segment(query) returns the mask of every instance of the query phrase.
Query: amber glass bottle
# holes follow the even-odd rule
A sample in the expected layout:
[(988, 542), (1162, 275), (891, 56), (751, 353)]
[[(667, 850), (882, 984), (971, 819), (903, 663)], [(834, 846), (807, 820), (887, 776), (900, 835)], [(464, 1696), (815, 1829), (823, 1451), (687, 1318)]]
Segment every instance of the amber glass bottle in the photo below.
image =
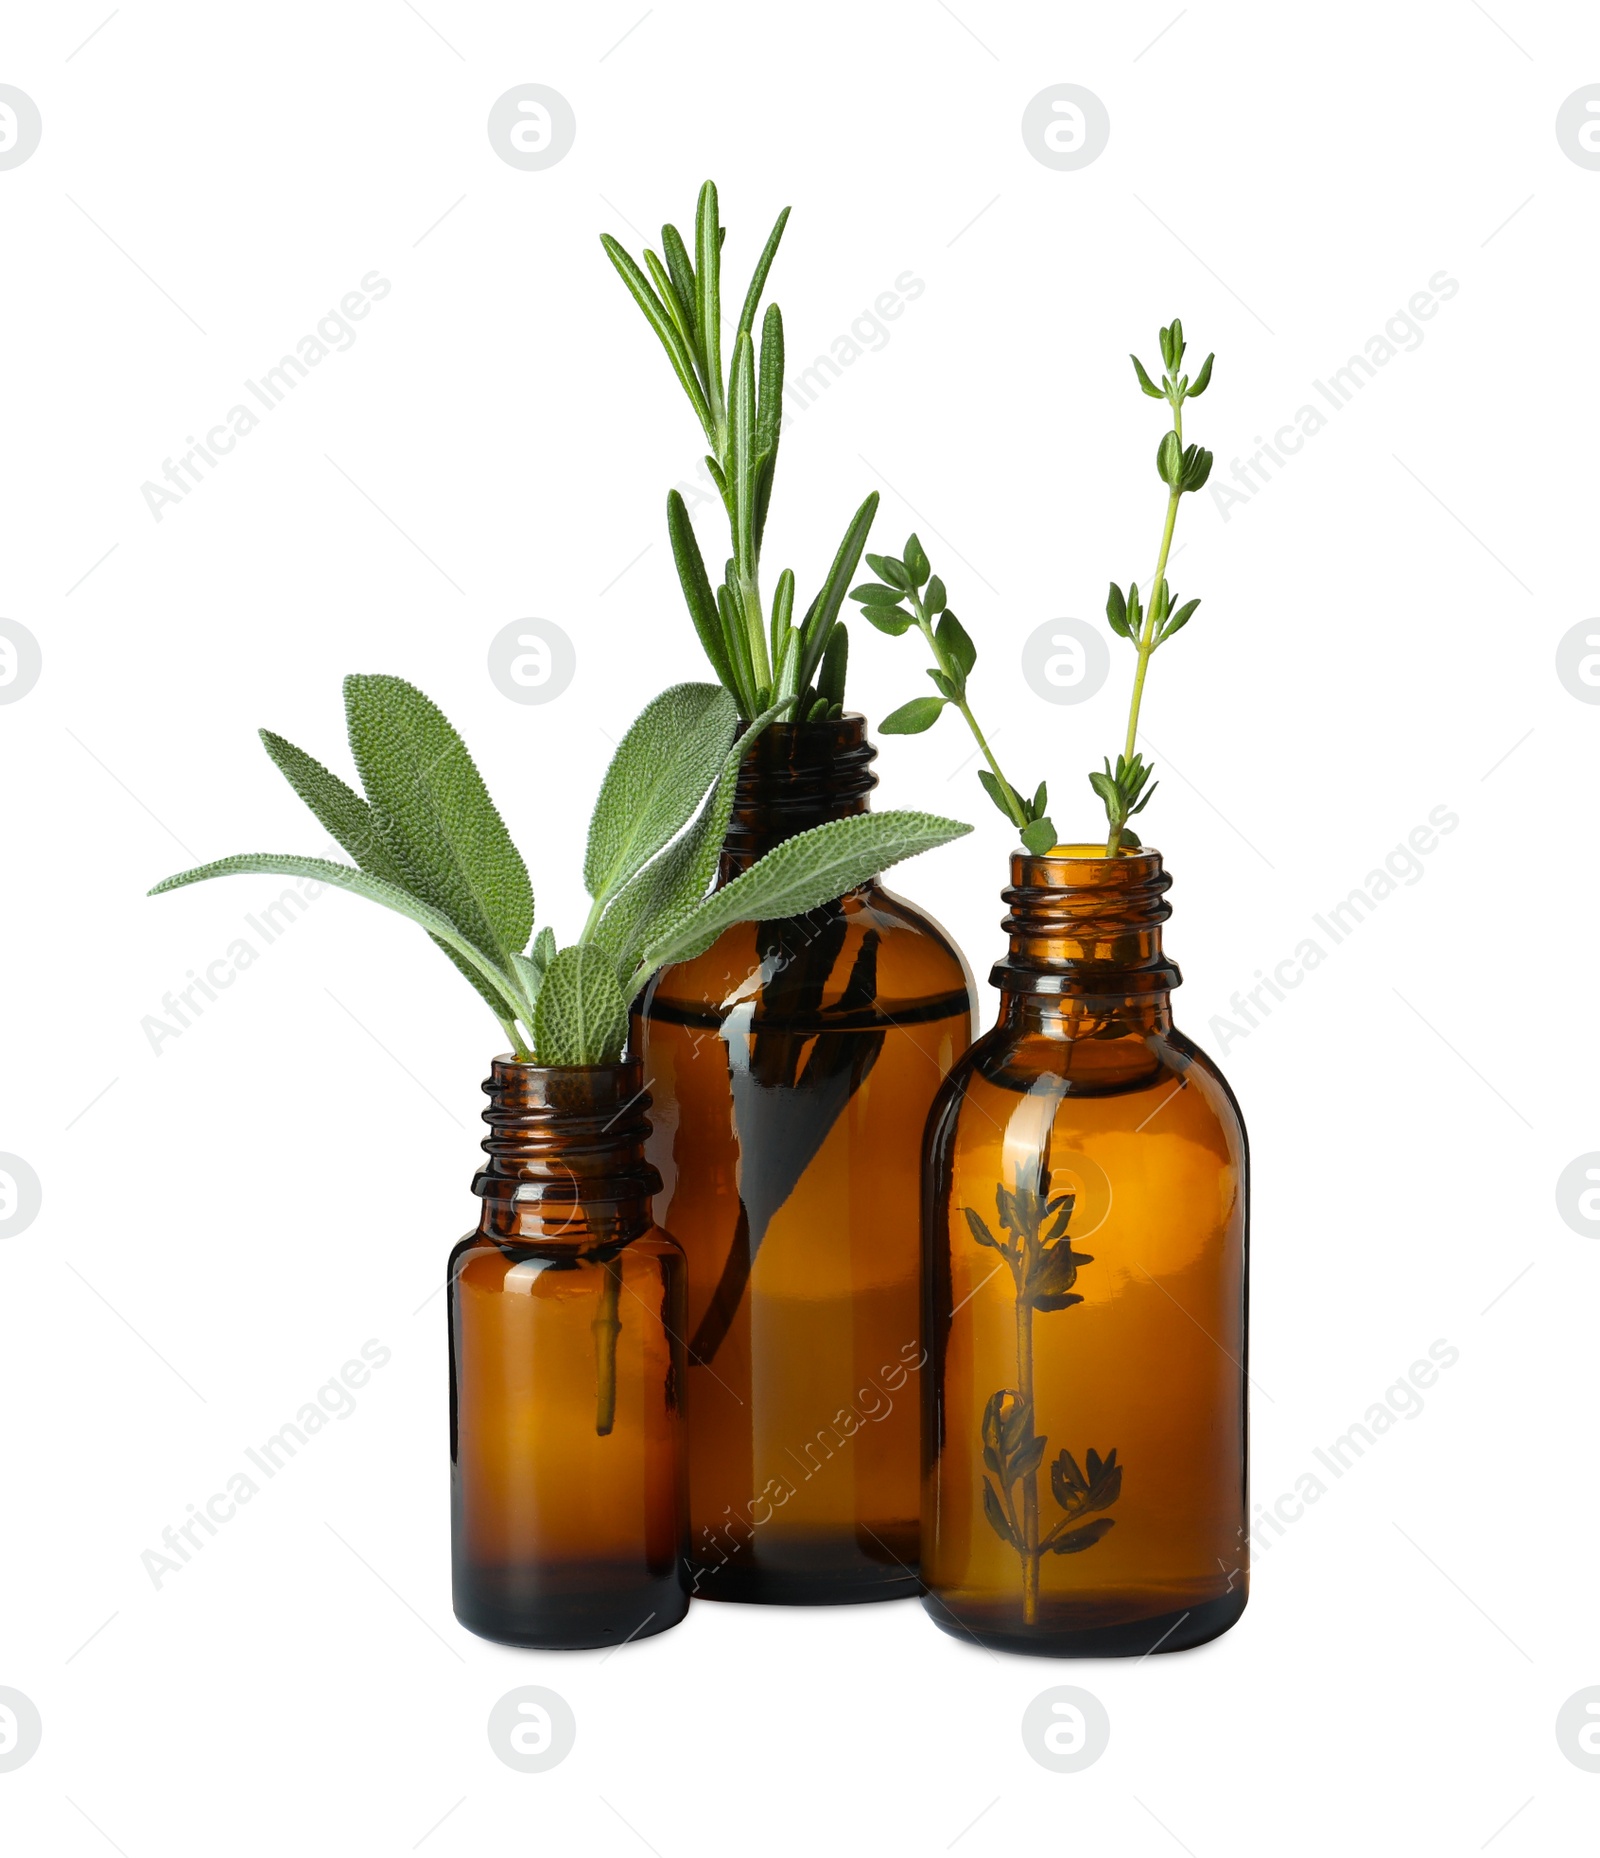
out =
[(680, 1621), (688, 1606), (686, 1475), (683, 1436), (684, 1260), (675, 1242), (652, 1223), (649, 1200), (660, 1179), (644, 1157), (649, 1104), (637, 1063), (581, 1068), (540, 1067), (503, 1058), (485, 1083), (488, 1161), (473, 1184), (483, 1203), (479, 1229), (453, 1248), (448, 1274), (454, 1609), (463, 1626), (489, 1639), (544, 1649), (594, 1647), (654, 1634)]
[(930, 1118), (924, 1184), (928, 1349), (922, 1562), (929, 1613), (953, 1635), (1009, 1651), (1092, 1657), (1185, 1649), (1226, 1631), (1246, 1605), (1246, 1312), (1247, 1142), (1238, 1107), (1214, 1064), (1171, 1025), (1170, 990), (1181, 978), (1161, 948), (1170, 879), (1153, 849), (1106, 858), (1091, 846), (1063, 846), (1044, 857), (1013, 855), (1008, 955), (993, 971), (1002, 996), (999, 1022), (957, 1065)]
[[(760, 1602), (839, 1604), (918, 1593), (919, 1382), (922, 1372), (918, 1205), (920, 1142), (933, 1095), (972, 1037), (972, 980), (958, 951), (930, 919), (873, 882), (803, 919), (732, 927), (703, 956), (659, 973), (636, 1006), (632, 1038), (656, 1103), (649, 1154), (665, 1180), (656, 1213), (684, 1247), (689, 1266), (688, 1397), (692, 1560), (698, 1597)], [(862, 717), (766, 728), (743, 764), (720, 876), (724, 882), (793, 833), (864, 810), (876, 781)]]

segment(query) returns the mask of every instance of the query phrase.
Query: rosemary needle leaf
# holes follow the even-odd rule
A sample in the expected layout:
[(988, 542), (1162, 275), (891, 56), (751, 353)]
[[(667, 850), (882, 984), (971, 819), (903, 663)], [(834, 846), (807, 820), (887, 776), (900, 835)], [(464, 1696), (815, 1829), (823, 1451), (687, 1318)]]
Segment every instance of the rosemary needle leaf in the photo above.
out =
[(787, 205), (780, 213), (759, 259), (748, 290), (737, 329), (737, 334), (745, 334), (753, 327), (755, 313), (771, 266), (783, 234), (791, 209)]
[(676, 489), (669, 492), (667, 503), (668, 528), (674, 560), (688, 609), (700, 641), (720, 681), (737, 695), (742, 692), (726, 643), (721, 616), (683, 498)]

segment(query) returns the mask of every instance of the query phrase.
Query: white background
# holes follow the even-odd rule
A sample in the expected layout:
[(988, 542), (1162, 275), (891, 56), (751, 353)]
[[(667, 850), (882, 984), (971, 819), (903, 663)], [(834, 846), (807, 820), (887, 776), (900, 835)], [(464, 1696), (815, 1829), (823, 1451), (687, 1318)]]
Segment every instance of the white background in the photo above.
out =
[[(1600, 75), (1600, 20), (1579, 5), (1127, 5), (508, 6), (379, 0), (224, 7), (100, 2), (12, 9), (0, 74), (38, 102), (44, 141), (0, 182), (5, 427), (0, 608), (41, 642), (38, 688), (0, 714), (8, 905), (0, 1146), (38, 1170), (44, 1211), (0, 1249), (4, 1526), (0, 1677), (42, 1713), (41, 1751), (0, 1780), (0, 1828), (16, 1853), (593, 1851), (1044, 1852), (1578, 1851), (1600, 1787), (1556, 1746), (1557, 1708), (1600, 1677), (1593, 1580), (1592, 1297), (1600, 1250), (1558, 1216), (1558, 1174), (1595, 1147), (1591, 907), (1596, 711), (1558, 683), (1556, 643), (1592, 611), (1593, 333), (1600, 179), (1557, 146), (1558, 105)], [(687, 218), (707, 173), (721, 183), (733, 301), (779, 205), (796, 208), (772, 282), (797, 368), (910, 269), (927, 289), (787, 430), (766, 554), (814, 587), (855, 502), (881, 487), (880, 549), (917, 527), (981, 651), (972, 689), (1019, 784), (1050, 774), (1063, 831), (1093, 828), (1085, 770), (1120, 741), (1131, 655), (1092, 702), (1053, 707), (1022, 682), (1020, 645), (1046, 619), (1100, 615), (1107, 579), (1149, 575), (1163, 502), (1152, 463), (1163, 410), (1138, 395), (1126, 358), (1176, 312), (1217, 374), (1187, 422), (1225, 476), (1442, 269), (1460, 290), (1280, 474), (1224, 519), (1208, 492), (1185, 503), (1172, 579), (1206, 605), (1154, 668), (1144, 715), (1163, 784), (1143, 824), (1173, 870), (1179, 1023), (1221, 1058), (1244, 1106), (1255, 1153), (1253, 1487), (1272, 1504), (1441, 1337), (1461, 1353), (1426, 1398), (1261, 1555), (1243, 1623), (1205, 1650), (1147, 1662), (1056, 1665), (964, 1649), (907, 1604), (810, 1612), (697, 1605), (682, 1628), (612, 1655), (513, 1654), (458, 1630), (449, 1606), (442, 1259), (472, 1218), (478, 1083), (499, 1038), (479, 1002), (409, 926), (327, 895), (158, 1055), (141, 1023), (282, 887), (243, 881), (146, 901), (154, 879), (231, 850), (323, 848), (252, 735), (267, 723), (345, 770), (339, 676), (386, 669), (425, 685), (467, 737), (533, 869), (542, 920), (575, 934), (586, 807), (623, 723), (666, 682), (704, 675), (665, 548), (662, 500), (700, 450), (682, 393), (596, 242)], [(880, 801), (957, 812), (979, 830), (898, 877), (988, 972), (1009, 843), (953, 721), (884, 749)], [(374, 268), (393, 290), (261, 427), (158, 523), (140, 489)], [(393, 1356), (340, 1419), (157, 1589), (140, 1562), (372, 1337)], [(1460, 825), (1266, 1021), (1230, 1040), (1209, 1025), (1439, 806)], [(521, 1683), (556, 1687), (577, 1712), (577, 1748), (548, 1774), (513, 1773), (487, 1743), (490, 1706)], [(1110, 1750), (1084, 1773), (1048, 1773), (1021, 1744), (1023, 1708), (1053, 1683), (1087, 1686), (1111, 1713)], [(518, 707), (486, 675), (488, 640), (528, 615), (570, 632), (579, 669), (559, 702)], [(1059, 81), (1088, 86), (1110, 111), (1107, 152), (1073, 173), (1034, 160), (1019, 130), (1028, 99)], [(490, 104), (525, 81), (570, 99), (578, 138), (559, 166), (519, 172), (489, 146)], [(850, 700), (874, 719), (926, 686), (915, 647), (856, 627)]]

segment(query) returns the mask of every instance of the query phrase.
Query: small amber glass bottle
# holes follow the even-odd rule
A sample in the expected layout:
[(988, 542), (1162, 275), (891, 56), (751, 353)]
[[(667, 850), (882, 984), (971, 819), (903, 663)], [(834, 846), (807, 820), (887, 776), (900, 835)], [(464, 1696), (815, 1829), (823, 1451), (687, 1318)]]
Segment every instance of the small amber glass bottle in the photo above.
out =
[[(697, 1597), (755, 1602), (844, 1603), (917, 1594), (921, 1341), (918, 1198), (922, 1133), (935, 1092), (972, 1037), (972, 981), (962, 957), (934, 922), (874, 882), (801, 919), (733, 926), (702, 956), (659, 973), (636, 1005), (632, 1038), (656, 1103), (649, 1153), (666, 1182), (656, 1212), (684, 1247), (689, 1266), (688, 1395), (692, 1556)], [(768, 726), (744, 758), (719, 881), (725, 882), (793, 833), (867, 810), (875, 753), (858, 714), (830, 722)]]
[(1062, 1657), (1134, 1655), (1192, 1647), (1228, 1629), (1245, 1607), (1247, 1138), (1234, 1097), (1213, 1063), (1172, 1026), (1169, 992), (1181, 978), (1160, 945), (1170, 879), (1150, 848), (1108, 859), (1091, 846), (1063, 846), (1046, 856), (1013, 855), (1008, 955), (993, 971), (1002, 996), (999, 1022), (957, 1065), (930, 1117), (923, 1186), (928, 1350), (922, 1564), (930, 1615), (955, 1636), (1004, 1650)]
[(682, 1413), (685, 1270), (679, 1246), (651, 1222), (650, 1199), (660, 1180), (644, 1156), (649, 1104), (637, 1063), (578, 1068), (541, 1067), (501, 1058), (485, 1084), (488, 1160), (473, 1184), (483, 1203), (479, 1229), (453, 1248), (448, 1270), (454, 1610), (462, 1625), (488, 1639), (548, 1649), (608, 1646), (661, 1631), (681, 1620), (688, 1606), (686, 1474)]

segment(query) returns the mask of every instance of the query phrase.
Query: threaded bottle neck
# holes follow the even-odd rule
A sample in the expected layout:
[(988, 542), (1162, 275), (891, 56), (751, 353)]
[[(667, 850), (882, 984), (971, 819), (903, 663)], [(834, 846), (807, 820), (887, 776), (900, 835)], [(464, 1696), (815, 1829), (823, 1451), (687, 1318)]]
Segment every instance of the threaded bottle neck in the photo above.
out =
[(769, 724), (741, 760), (733, 809), (719, 864), (718, 883), (727, 883), (779, 843), (813, 827), (869, 810), (869, 797), (878, 780), (870, 768), (878, 752), (867, 738), (865, 718), (855, 713), (830, 721)]
[(991, 979), (1008, 996), (1055, 996), (1125, 1000), (1140, 996), (1164, 998), (1181, 980), (1180, 970), (1162, 951), (1162, 926), (1172, 913), (1164, 895), (1172, 884), (1158, 852), (1148, 848), (1109, 859), (1088, 846), (1065, 846), (1045, 856), (1012, 853), (1012, 885), (1001, 894), (1009, 910), (1002, 924), (1009, 938), (1009, 954), (993, 968)]
[(629, 1237), (650, 1223), (650, 1200), (661, 1185), (659, 1174), (645, 1159), (650, 1103), (638, 1060), (593, 1067), (542, 1066), (497, 1057), (482, 1088), (490, 1102), (482, 1115), (490, 1130), (482, 1145), (488, 1159), (474, 1179), (473, 1190), (483, 1201), (480, 1231), (493, 1236), (586, 1244)]

